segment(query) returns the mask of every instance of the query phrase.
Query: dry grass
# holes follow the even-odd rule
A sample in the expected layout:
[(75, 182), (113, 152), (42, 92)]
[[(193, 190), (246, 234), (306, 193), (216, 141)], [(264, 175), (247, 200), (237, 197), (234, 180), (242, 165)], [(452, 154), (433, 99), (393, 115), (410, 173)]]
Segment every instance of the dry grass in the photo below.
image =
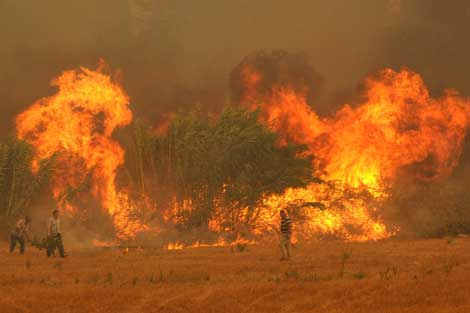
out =
[(446, 239), (410, 241), (391, 240), (373, 243), (318, 242), (300, 245), (294, 249), (295, 257), (291, 262), (280, 262), (277, 246), (248, 246), (244, 252), (228, 248), (208, 248), (167, 251), (159, 249), (148, 249), (125, 254), (121, 251), (101, 251), (92, 253), (74, 252), (65, 260), (45, 258), (42, 253), (30, 249), (25, 256), (7, 254), (6, 249), (0, 250), (0, 312), (36, 313), (101, 312), (164, 312), (168, 313), (187, 312), (257, 312), (328, 312), (382, 312), (387, 313), (400, 312), (470, 312), (470, 239), (459, 238), (450, 242)]

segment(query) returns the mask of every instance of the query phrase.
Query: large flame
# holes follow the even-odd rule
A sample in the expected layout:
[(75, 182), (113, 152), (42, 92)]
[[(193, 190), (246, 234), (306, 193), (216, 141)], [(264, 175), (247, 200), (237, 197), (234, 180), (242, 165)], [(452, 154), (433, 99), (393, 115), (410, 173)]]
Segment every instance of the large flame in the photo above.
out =
[[(420, 179), (435, 180), (449, 175), (458, 163), (468, 124), (469, 112), (468, 100), (461, 97), (454, 90), (447, 90), (442, 98), (436, 99), (431, 97), (421, 77), (417, 74), (405, 69), (398, 72), (386, 69), (365, 81), (365, 101), (356, 107), (346, 105), (332, 117), (324, 118), (317, 115), (308, 104), (303, 92), (285, 85), (274, 85), (268, 94), (257, 93), (257, 86), (263, 79), (262, 74), (247, 63), (240, 72), (242, 81), (245, 85), (244, 104), (261, 109), (262, 121), (281, 134), (283, 140), (307, 145), (314, 158), (316, 174), (331, 184), (313, 185), (301, 190), (289, 190), (283, 197), (274, 197), (266, 200), (268, 208), (279, 208), (292, 201), (323, 202), (328, 210), (311, 208), (303, 210), (308, 219), (304, 230), (337, 235), (352, 240), (380, 239), (392, 235), (393, 231), (387, 230), (377, 211), (376, 204), (389, 196), (387, 189), (392, 186), (401, 171)], [(369, 195), (368, 199), (363, 199), (364, 191)]]
[[(284, 76), (282, 82), (265, 81), (264, 73), (248, 63), (240, 69), (240, 79), (244, 87), (241, 102), (252, 108), (261, 108), (261, 121), (280, 134), (281, 144), (292, 142), (307, 145), (309, 153), (313, 156), (315, 173), (325, 183), (311, 185), (303, 189), (288, 190), (284, 195), (266, 198), (253, 234), (261, 234), (277, 223), (278, 208), (293, 208), (292, 213), (297, 214), (296, 232), (308, 235), (324, 234), (359, 241), (385, 238), (394, 234), (396, 230), (387, 228), (380, 214), (380, 204), (390, 196), (389, 190), (400, 175), (431, 181), (448, 176), (458, 163), (467, 129), (470, 110), (468, 100), (459, 96), (456, 91), (449, 90), (439, 99), (431, 97), (420, 75), (407, 70), (395, 71), (387, 69), (365, 80), (364, 102), (356, 106), (346, 105), (331, 117), (320, 117), (311, 107), (301, 80), (290, 86)], [(116, 172), (124, 162), (124, 149), (111, 137), (115, 129), (130, 124), (132, 119), (128, 95), (100, 68), (95, 71), (84, 68), (65, 72), (51, 83), (59, 89), (55, 95), (39, 100), (16, 118), (18, 136), (31, 142), (37, 151), (33, 165), (36, 169), (40, 160), (57, 154), (57, 169), (53, 181), (54, 196), (60, 201), (70, 189), (78, 189), (89, 180), (92, 194), (112, 220), (119, 239), (133, 238), (138, 232), (149, 229), (137, 216), (139, 209), (129, 200), (128, 193), (116, 189)], [(214, 220), (209, 229), (222, 232), (223, 228)], [(168, 249), (178, 249), (185, 245), (176, 243)], [(171, 224), (171, 217), (163, 215), (164, 220)], [(189, 200), (184, 206), (192, 206)], [(225, 245), (222, 239), (218, 244)]]
[(63, 195), (67, 188), (77, 188), (90, 178), (92, 195), (101, 202), (102, 206), (112, 218), (119, 238), (130, 237), (143, 228), (137, 221), (130, 219), (131, 208), (126, 195), (116, 191), (115, 181), (116, 171), (124, 162), (124, 151), (118, 143), (111, 138), (115, 129), (129, 124), (132, 120), (132, 113), (129, 107), (129, 98), (119, 85), (103, 72), (104, 63), (95, 71), (83, 67), (78, 70), (66, 71), (52, 81), (52, 85), (58, 87), (58, 92), (53, 96), (40, 99), (24, 112), (18, 116), (16, 121), (18, 137), (28, 140), (36, 149), (35, 165), (40, 160), (58, 153), (57, 171), (53, 181), (53, 192), (57, 200)]

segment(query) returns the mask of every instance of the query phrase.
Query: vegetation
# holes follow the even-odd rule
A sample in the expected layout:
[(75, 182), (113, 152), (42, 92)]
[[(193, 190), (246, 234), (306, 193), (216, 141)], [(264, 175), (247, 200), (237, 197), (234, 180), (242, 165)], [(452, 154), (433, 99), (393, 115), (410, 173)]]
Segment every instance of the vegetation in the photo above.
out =
[[(293, 261), (279, 262), (280, 250), (276, 243), (255, 245), (241, 253), (232, 253), (229, 247), (194, 248), (175, 251), (146, 247), (142, 250), (99, 249), (84, 253), (71, 246), (75, 253), (66, 261), (45, 258), (43, 252), (27, 248), (25, 255), (11, 254), (5, 249), (0, 249), (0, 258), (3, 262), (0, 268), (0, 295), (10, 295), (13, 290), (22, 290), (14, 296), (0, 296), (1, 313), (31, 313), (72, 312), (76, 313), (133, 312), (184, 312), (199, 313), (214, 312), (237, 313), (306, 312), (313, 313), (336, 312), (361, 313), (367, 312), (412, 313), (435, 312), (468, 312), (470, 287), (470, 262), (467, 238), (456, 238), (454, 245), (448, 245), (445, 239), (413, 240), (390, 240), (361, 243), (348, 243), (330, 240), (326, 241), (304, 242), (293, 249)], [(344, 276), (337, 276), (340, 257), (352, 249), (355, 253), (348, 259)]]
[(216, 119), (194, 113), (173, 119), (165, 135), (156, 135), (141, 125), (136, 126), (129, 166), (130, 172), (137, 189), (142, 193), (150, 195), (159, 203), (159, 207), (175, 207), (179, 208), (176, 218), (178, 226), (182, 229), (207, 228), (210, 220), (216, 218), (226, 230), (234, 230), (240, 226), (253, 224), (258, 217), (261, 199), (265, 196), (284, 192), (286, 188), (306, 186), (313, 178), (310, 158), (303, 156), (304, 146), (290, 144), (279, 147), (277, 134), (258, 123), (258, 113), (235, 109), (227, 109)]
[(29, 208), (39, 196), (41, 191), (49, 184), (49, 180), (52, 174), (54, 161), (55, 157), (41, 161), (38, 165), (37, 171), (33, 172), (32, 168), (33, 152), (33, 148), (26, 141), (10, 139), (5, 142), (0, 144), (0, 218), (7, 219), (19, 215)]

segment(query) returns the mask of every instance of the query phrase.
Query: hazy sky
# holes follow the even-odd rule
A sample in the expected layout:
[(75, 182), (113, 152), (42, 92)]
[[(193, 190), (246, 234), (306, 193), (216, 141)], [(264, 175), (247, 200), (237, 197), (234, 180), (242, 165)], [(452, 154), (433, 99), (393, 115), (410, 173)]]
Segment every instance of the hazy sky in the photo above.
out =
[(397, 68), (406, 66), (423, 74), (425, 80), (434, 92), (446, 87), (455, 87), (466, 95), (470, 95), (470, 71), (468, 35), (470, 28), (470, 1), (384, 0), (200, 0), (86, 0), (74, 1), (52, 0), (0, 0), (0, 96), (1, 102), (0, 129), (5, 133), (18, 113), (37, 99), (54, 93), (48, 82), (63, 70), (83, 66), (94, 67), (101, 56), (114, 68), (123, 70), (124, 85), (132, 100), (132, 106), (138, 117), (144, 115), (156, 121), (161, 113), (194, 106), (219, 107), (229, 98), (229, 72), (248, 54), (259, 50), (269, 51), (281, 49), (293, 53), (304, 52), (316, 70), (325, 79), (324, 89), (316, 104), (322, 112), (332, 111), (345, 101), (352, 101), (357, 93), (357, 85), (365, 75), (386, 66)]

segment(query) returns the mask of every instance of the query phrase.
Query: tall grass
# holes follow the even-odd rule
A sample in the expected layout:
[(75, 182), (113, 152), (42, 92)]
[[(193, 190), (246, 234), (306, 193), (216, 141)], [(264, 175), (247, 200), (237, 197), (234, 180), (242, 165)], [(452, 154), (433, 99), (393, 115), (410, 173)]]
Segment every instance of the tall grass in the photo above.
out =
[(34, 156), (34, 152), (32, 146), (25, 141), (13, 139), (9, 139), (0, 144), (0, 217), (7, 219), (21, 214), (29, 208), (39, 196), (41, 191), (48, 186), (50, 178), (53, 172), (53, 166), (55, 157), (40, 161), (35, 171), (32, 170), (32, 163)]

